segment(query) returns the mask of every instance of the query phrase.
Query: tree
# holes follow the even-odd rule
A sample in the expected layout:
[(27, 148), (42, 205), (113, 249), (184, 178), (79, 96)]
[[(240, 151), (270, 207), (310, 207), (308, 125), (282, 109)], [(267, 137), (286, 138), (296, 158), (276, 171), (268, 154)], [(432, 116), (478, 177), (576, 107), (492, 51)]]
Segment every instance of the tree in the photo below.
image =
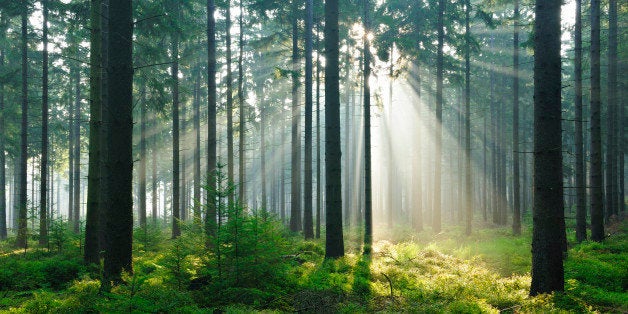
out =
[(561, 68), (560, 45), (560, 12), (561, 0), (537, 1), (535, 6), (534, 41), (535, 52), (534, 71), (534, 205), (532, 249), (532, 281), (530, 291), (530, 296), (564, 290), (563, 254), (566, 248), (563, 195), (563, 186), (561, 138)]
[(40, 201), (39, 238), (39, 246), (47, 246), (48, 242), (47, 215), (47, 200), (48, 158), (48, 24), (48, 0), (43, 0), (42, 3), (43, 15), (42, 40), (43, 44), (42, 69), (42, 150), (40, 172)]
[[(617, 70), (617, 0), (609, 0), (609, 7), (608, 53), (608, 68), (607, 91), (608, 95), (607, 116), (607, 143), (606, 166), (606, 220), (608, 221), (612, 215), (617, 215), (619, 204), (617, 196), (618, 192), (617, 186), (618, 180), (618, 167), (617, 163), (618, 157), (617, 151), (616, 126), (619, 114), (617, 107), (617, 81), (618, 77)], [(622, 204), (625, 201), (621, 200)]]
[(246, 205), (245, 195), (246, 197), (246, 187), (245, 183), (246, 179), (245, 141), (246, 129), (246, 117), (245, 119), (246, 112), (243, 86), (244, 82), (243, 60), (244, 46), (244, 31), (243, 14), (244, 16), (242, 0), (240, 0), (239, 5), (240, 12), (239, 13), (239, 40), (238, 47), (239, 45), (238, 66), (238, 84), (237, 88), (238, 90), (239, 116), (239, 201), (242, 205)]
[(300, 120), (300, 105), (298, 89), (299, 89), (299, 65), (300, 61), (299, 57), (298, 36), (298, 0), (292, 0), (292, 93), (292, 125), (291, 166), (291, 190), (290, 231), (297, 232), (303, 229), (301, 218), (301, 160), (300, 156), (301, 148), (301, 139), (299, 130)]
[(146, 232), (147, 223), (146, 200), (147, 195), (146, 192), (146, 160), (147, 156), (146, 149), (146, 123), (147, 125), (146, 116), (147, 105), (146, 100), (146, 82), (142, 80), (140, 88), (140, 101), (139, 105), (140, 109), (140, 140), (139, 144), (140, 148), (139, 165), (138, 173), (139, 179), (138, 193), (139, 203), (139, 223), (141, 228)]
[(576, 0), (575, 24), (574, 29), (575, 55), (574, 62), (574, 75), (575, 97), (574, 105), (575, 113), (575, 150), (576, 192), (576, 238), (579, 243), (585, 240), (587, 236), (586, 225), (586, 192), (585, 183), (586, 170), (584, 164), (583, 124), (582, 101), (582, 35), (581, 0)]
[(107, 176), (108, 202), (107, 219), (105, 227), (106, 245), (104, 263), (104, 270), (105, 286), (110, 281), (119, 281), (122, 270), (132, 272), (132, 242), (133, 220), (132, 191), (132, 171), (133, 167), (132, 148), (132, 133), (133, 125), (132, 110), (133, 104), (132, 87), (133, 79), (132, 46), (133, 23), (132, 18), (132, 0), (110, 0), (108, 10), (108, 29), (111, 34), (107, 40), (108, 59), (107, 66), (107, 86), (108, 90), (105, 104), (111, 113), (108, 118), (109, 128), (116, 131), (108, 132), (107, 144), (108, 148), (107, 165), (111, 175)]
[(372, 183), (371, 174), (371, 127), (370, 104), (370, 99), (371, 95), (369, 82), (371, 69), (370, 50), (368, 35), (370, 29), (369, 10), (370, 7), (369, 0), (364, 0), (363, 4), (364, 8), (363, 15), (364, 33), (363, 38), (364, 46), (363, 63), (364, 69), (363, 73), (364, 79), (363, 89), (364, 95), (364, 102), (363, 106), (364, 114), (364, 126), (365, 172), (365, 205), (364, 209), (365, 221), (365, 229), (364, 242), (365, 243), (364, 254), (370, 254), (372, 242), (372, 192), (371, 187)]
[(208, 237), (215, 235), (215, 225), (216, 211), (214, 191), (216, 190), (216, 181), (215, 177), (217, 157), (216, 154), (217, 146), (216, 133), (216, 109), (217, 105), (216, 96), (216, 57), (215, 20), (214, 16), (215, 12), (215, 5), (214, 0), (207, 0), (207, 59), (207, 81), (208, 95), (207, 99), (208, 105), (208, 118), (207, 163), (206, 172), (208, 189), (207, 198), (208, 209), (205, 218), (205, 230)]
[[(228, 184), (234, 184), (234, 171), (233, 138), (233, 91), (232, 86), (233, 78), (232, 80), (231, 49), (231, 17), (230, 0), (226, 0), (226, 7), (225, 21), (226, 27), (225, 35), (226, 55), (226, 67), (227, 65), (226, 81), (227, 105), (226, 103), (227, 117), (227, 170)], [(234, 204), (234, 196), (229, 194), (228, 201), (228, 205), (230, 209)]]
[(519, 0), (515, 0), (514, 15), (513, 65), (513, 140), (513, 206), (513, 224), (512, 226), (513, 234), (517, 235), (521, 234), (521, 220), (520, 197), (520, 187), (519, 136), (519, 17)]
[[(470, 4), (470, 0), (466, 0), (465, 5), (465, 43), (466, 47), (465, 52), (465, 131), (465, 184), (465, 194), (466, 223), (466, 234), (470, 236), (472, 229), (473, 212), (472, 195), (472, 188), (471, 149), (471, 122), (470, 99), (471, 90), (470, 85), (470, 60), (471, 38), (470, 27), (469, 23), (471, 6)], [(515, 74), (515, 81), (516, 79), (516, 72)]]
[(443, 58), (444, 32), (444, 22), (445, 0), (438, 0), (438, 6), (437, 29), (438, 34), (437, 53), (436, 96), (436, 107), (435, 111), (436, 119), (435, 140), (434, 161), (434, 202), (432, 228), (434, 233), (439, 233), (441, 230), (441, 183), (442, 151), (442, 123), (443, 101)]
[(600, 0), (591, 0), (591, 38), (590, 52), (591, 80), (590, 113), (590, 123), (591, 127), (590, 136), (590, 158), (591, 162), (590, 169), (591, 221), (591, 239), (594, 241), (602, 241), (604, 237), (603, 204), (602, 152), (601, 133), (601, 111), (600, 88)]
[[(171, 36), (171, 55), (172, 61), (171, 74), (172, 90), (173, 104), (172, 108), (173, 134), (173, 158), (172, 171), (173, 175), (172, 188), (172, 238), (178, 237), (181, 233), (179, 225), (181, 216), (180, 195), (180, 161), (179, 114), (179, 80), (178, 76), (179, 72), (179, 37), (178, 30), (174, 30)], [(178, 22), (179, 14), (179, 1), (173, 0), (171, 3), (175, 18), (175, 23)]]
[(21, 122), (20, 150), (19, 169), (18, 208), (19, 206), (18, 219), (18, 230), (16, 244), (17, 248), (27, 248), (27, 161), (28, 157), (27, 150), (28, 118), (28, 79), (27, 32), (28, 0), (21, 0), (21, 72), (22, 76)]
[(310, 239), (314, 237), (312, 207), (313, 204), (312, 199), (313, 188), (312, 167), (312, 117), (313, 95), (313, 28), (313, 0), (306, 0), (305, 39), (305, 136), (304, 177), (304, 235), (305, 239)]
[[(5, 96), (4, 85), (0, 87), (0, 240), (6, 239), (7, 235), (7, 226), (6, 221), (7, 215), (6, 208), (6, 191), (4, 187), (6, 186), (6, 174), (5, 169), (6, 165), (5, 148), (6, 133), (5, 128)], [(5, 55), (5, 51), (3, 46), (0, 50), (0, 67), (4, 69), (5, 61), (4, 63)], [(4, 35), (4, 15), (0, 15), (0, 27), (3, 27), (2, 32)]]
[(92, 0), (90, 11), (90, 26), (91, 30), (90, 43), (90, 111), (88, 182), (86, 220), (84, 259), (86, 263), (98, 264), (100, 260), (99, 236), (100, 230), (103, 226), (99, 225), (100, 211), (100, 195), (101, 145), (102, 105), (101, 100), (102, 58), (101, 14), (102, 0)]
[(342, 223), (341, 166), (340, 119), (339, 76), (339, 13), (338, 0), (327, 0), (325, 4), (325, 26), (324, 30), (326, 63), (325, 72), (325, 123), (326, 141), (325, 145), (326, 165), (325, 171), (326, 193), (326, 258), (336, 258), (344, 256), (344, 247)]

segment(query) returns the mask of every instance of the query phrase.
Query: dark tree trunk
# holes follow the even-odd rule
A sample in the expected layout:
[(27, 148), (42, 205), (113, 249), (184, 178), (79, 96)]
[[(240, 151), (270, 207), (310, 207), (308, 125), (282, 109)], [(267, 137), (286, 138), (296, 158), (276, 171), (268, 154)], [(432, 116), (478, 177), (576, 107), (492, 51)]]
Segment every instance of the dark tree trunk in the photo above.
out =
[(109, 4), (110, 0), (101, 0), (101, 37), (102, 41), (101, 46), (101, 100), (101, 113), (100, 148), (100, 168), (99, 172), (100, 176), (99, 189), (99, 208), (98, 237), (99, 249), (102, 257), (102, 253), (107, 247), (106, 230), (107, 232), (107, 221), (110, 214), (108, 210), (112, 201), (109, 196), (109, 178), (110, 174), (109, 161), (109, 134), (112, 130), (110, 123), (111, 110), (104, 110), (109, 101), (109, 86), (108, 79), (109, 75), (107, 71), (109, 67)]
[(194, 200), (193, 207), (194, 224), (199, 224), (201, 220), (201, 206), (200, 208), (201, 200), (201, 165), (200, 161), (201, 145), (200, 112), (200, 100), (201, 96), (200, 87), (200, 83), (201, 77), (200, 72), (200, 68), (197, 68), (195, 72), (194, 95), (194, 100), (193, 104), (194, 108), (193, 118), (194, 140), (195, 141), (193, 162), (194, 174), (193, 199)]
[[(5, 112), (4, 93), (4, 86), (0, 86), (0, 91), (0, 240), (3, 240), (7, 238), (7, 213), (6, 208), (6, 174), (5, 169), (6, 165), (5, 148), (5, 120), (4, 116)], [(4, 49), (0, 48), (0, 67), (4, 67), (4, 61), (5, 53)], [(4, 18), (3, 15), (0, 19), (0, 24), (4, 23)]]
[(514, 30), (513, 53), (513, 149), (512, 147), (513, 155), (513, 222), (512, 229), (514, 235), (521, 235), (521, 219), (520, 196), (520, 178), (519, 145), (519, 14), (519, 0), (515, 0), (514, 15)]
[[(151, 183), (152, 211), (152, 218), (153, 226), (157, 226), (158, 212), (158, 192), (157, 188), (158, 184), (157, 171), (157, 141), (156, 136), (152, 136), (153, 140), (152, 141), (151, 155), (152, 161), (151, 165), (152, 167)], [(155, 130), (156, 124), (154, 120), (157, 117), (153, 114), (152, 116), (153, 120), (152, 129)]]
[[(316, 218), (315, 237), (319, 240), (321, 231), (321, 209), (322, 205), (321, 184), (321, 148), (320, 144), (321, 140), (320, 125), (320, 71), (321, 65), (319, 57), (320, 55), (320, 36), (317, 36), (317, 42), (316, 46), (317, 51), (316, 70), (316, 141), (317, 152), (316, 161), (316, 197), (317, 201), (316, 206)], [(316, 28), (317, 28), (317, 34), (319, 30), (319, 24), (317, 21)]]
[(28, 70), (27, 41), (27, 29), (28, 3), (26, 0), (22, 0), (21, 15), (21, 47), (22, 61), (21, 65), (22, 81), (21, 125), (20, 148), (19, 173), (19, 184), (18, 195), (19, 199), (18, 226), (18, 230), (16, 244), (17, 248), (27, 248), (27, 158), (28, 160), (27, 149), (28, 117), (28, 85), (27, 78)]
[(583, 124), (582, 99), (582, 32), (581, 9), (581, 0), (576, 0), (576, 8), (574, 34), (575, 48), (575, 54), (574, 65), (575, 71), (574, 75), (575, 85), (575, 152), (576, 192), (577, 196), (576, 205), (576, 239), (579, 243), (587, 239), (586, 223), (586, 191), (585, 182), (586, 170), (584, 164)]
[(617, 80), (618, 76), (617, 69), (617, 0), (609, 0), (609, 14), (608, 47), (608, 68), (607, 91), (608, 95), (607, 118), (607, 143), (606, 166), (606, 220), (609, 221), (612, 216), (618, 214), (618, 210), (617, 185), (618, 178), (617, 151), (616, 126), (619, 114), (617, 108)]
[(313, 204), (312, 195), (313, 189), (312, 166), (312, 124), (313, 90), (313, 59), (312, 55), (313, 47), (313, 0), (306, 0), (305, 40), (305, 140), (304, 173), (304, 235), (305, 239), (310, 239), (314, 237), (312, 208)]
[(139, 170), (138, 168), (139, 176), (139, 220), (140, 226), (146, 233), (147, 221), (146, 198), (147, 198), (146, 187), (146, 136), (146, 112), (147, 108), (146, 97), (146, 82), (142, 80), (140, 90), (140, 140), (139, 144), (140, 148), (139, 165)]
[[(173, 86), (172, 92), (173, 100), (172, 114), (173, 132), (173, 159), (172, 170), (173, 174), (172, 187), (172, 238), (178, 237), (181, 233), (179, 225), (181, 216), (181, 211), (180, 202), (181, 198), (180, 183), (180, 140), (179, 135), (180, 129), (179, 122), (179, 81), (178, 77), (179, 69), (179, 60), (178, 56), (179, 46), (179, 40), (178, 35), (175, 30), (172, 36), (171, 51), (173, 62), (171, 70), (171, 78)], [(174, 12), (176, 18), (178, 18), (179, 5), (179, 1), (174, 1)]]
[(73, 169), (74, 174), (73, 177), (74, 182), (73, 185), (74, 190), (72, 195), (73, 197), (73, 229), (75, 233), (80, 233), (80, 209), (81, 205), (80, 198), (80, 128), (80, 102), (81, 98), (80, 83), (80, 69), (78, 66), (75, 70), (75, 95), (74, 118), (73, 133), (74, 131), (73, 160), (74, 164)]
[(465, 157), (465, 197), (466, 219), (466, 234), (470, 235), (472, 230), (473, 210), (472, 198), (471, 155), (471, 122), (470, 117), (471, 113), (470, 108), (470, 56), (471, 38), (469, 21), (471, 8), (470, 0), (466, 0), (465, 9), (465, 39), (466, 43), (465, 58), (465, 152), (466, 150)]
[(43, 35), (42, 39), (43, 43), (42, 70), (42, 150), (40, 172), (40, 186), (39, 239), (39, 245), (45, 248), (48, 244), (47, 202), (48, 166), (48, 25), (48, 0), (42, 0), (43, 18)]
[(75, 142), (74, 137), (74, 109), (75, 111), (74, 104), (72, 100), (72, 86), (74, 77), (73, 74), (73, 69), (70, 69), (69, 85), (68, 90), (68, 108), (69, 106), (68, 115), (68, 178), (69, 176), (68, 185), (68, 222), (69, 226), (73, 226), (74, 214), (73, 216), (74, 204), (74, 196), (73, 198), (74, 190), (74, 157), (74, 146)]
[(443, 101), (443, 67), (444, 23), (445, 0), (439, 0), (438, 10), (437, 27), (438, 36), (437, 61), (436, 96), (436, 108), (435, 112), (436, 116), (435, 141), (434, 164), (434, 203), (432, 227), (434, 233), (439, 233), (441, 230), (441, 193), (442, 139), (442, 123)]
[(534, 44), (535, 48), (534, 79), (534, 181), (535, 186), (532, 249), (532, 281), (530, 291), (530, 296), (564, 290), (563, 256), (566, 246), (565, 224), (564, 219), (562, 159), (561, 140), (561, 68), (560, 45), (560, 11), (561, 1), (553, 0), (551, 1), (537, 1), (535, 8), (536, 18), (534, 26)]
[(91, 0), (90, 26), (91, 30), (90, 45), (90, 115), (89, 148), (88, 179), (85, 240), (84, 259), (86, 263), (98, 264), (100, 260), (99, 251), (100, 253), (99, 240), (100, 226), (99, 222), (100, 200), (100, 190), (101, 148), (100, 144), (101, 140), (102, 111), (101, 100), (101, 83), (102, 73), (101, 69), (102, 63), (101, 57), (102, 48), (101, 25), (101, 0)]
[[(208, 207), (205, 219), (205, 231), (208, 238), (215, 236), (216, 211), (216, 165), (217, 161), (216, 116), (217, 101), (216, 72), (216, 40), (215, 36), (216, 28), (214, 15), (215, 11), (215, 5), (214, 0), (207, 0), (207, 51), (208, 61), (207, 68), (208, 107), (207, 164), (206, 170), (207, 188), (207, 203)], [(211, 244), (208, 240), (206, 243)]]
[(325, 173), (326, 177), (326, 258), (336, 258), (344, 256), (344, 249), (342, 217), (341, 152), (340, 129), (340, 117), (339, 78), (339, 13), (338, 0), (327, 0), (325, 4), (325, 53), (327, 64), (325, 71), (325, 100), (326, 108), (325, 121), (326, 141), (325, 145), (326, 163)]
[[(226, 82), (227, 104), (226, 108), (227, 112), (227, 168), (228, 172), (227, 177), (229, 185), (234, 184), (234, 166), (233, 119), (233, 99), (231, 59), (231, 35), (230, 31), (231, 27), (231, 17), (230, 0), (226, 0), (226, 17), (225, 15), (226, 30), (225, 38), (226, 42), (226, 63), (227, 67)], [(228, 206), (231, 207), (234, 203), (234, 196), (231, 192), (228, 197)]]
[(108, 133), (108, 152), (107, 165), (111, 173), (108, 177), (108, 210), (105, 231), (107, 245), (105, 249), (104, 276), (107, 283), (112, 280), (119, 281), (122, 270), (132, 272), (132, 234), (133, 228), (132, 172), (133, 167), (132, 148), (132, 131), (133, 127), (132, 108), (133, 104), (132, 97), (133, 70), (132, 59), (132, 35), (133, 31), (132, 10), (131, 0), (116, 0), (109, 3), (108, 31), (116, 36), (110, 36), (107, 41), (108, 49), (107, 87), (108, 89), (106, 106), (110, 112), (108, 122), (110, 130), (116, 130)]
[[(284, 152), (286, 139), (285, 124), (285, 119), (282, 114), (279, 118), (281, 121), (281, 125), (280, 129), (281, 135), (281, 142), (279, 150), (281, 156), (280, 159), (280, 165), (279, 169), (281, 178), (280, 183), (281, 187), (280, 188), (280, 217), (283, 225), (286, 225), (286, 207), (285, 178), (285, 150)], [(285, 106), (285, 104), (282, 104), (282, 110)]]
[(363, 71), (364, 81), (363, 87), (364, 97), (364, 138), (365, 164), (364, 168), (365, 172), (365, 184), (364, 188), (365, 196), (365, 200), (364, 215), (365, 215), (364, 254), (371, 254), (372, 236), (372, 201), (371, 156), (371, 133), (370, 100), (371, 95), (369, 82), (371, 69), (371, 61), (369, 41), (367, 35), (370, 29), (370, 23), (369, 14), (370, 4), (368, 0), (364, 0), (364, 6), (363, 19), (365, 34), (363, 37), (364, 46), (363, 63), (364, 67)]
[(239, 45), (238, 68), (238, 93), (239, 115), (239, 201), (243, 207), (246, 205), (246, 159), (245, 152), (246, 118), (246, 106), (244, 96), (243, 85), (244, 81), (243, 64), (244, 33), (243, 10), (242, 0), (240, 0), (239, 7), (240, 10), (239, 15)]
[(591, 162), (590, 169), (591, 220), (591, 239), (595, 241), (601, 241), (604, 239), (603, 202), (604, 198), (603, 191), (602, 162), (601, 108), (600, 91), (600, 0), (591, 0), (591, 43), (590, 47), (591, 81), (590, 114), (591, 136), (590, 134), (591, 147), (590, 158)]
[(291, 161), (291, 200), (290, 231), (297, 232), (302, 230), (301, 209), (301, 160), (300, 155), (301, 150), (300, 133), (299, 129), (300, 123), (300, 103), (298, 90), (299, 84), (299, 68), (298, 33), (298, 0), (292, 0), (292, 101), (291, 108), (292, 106)]

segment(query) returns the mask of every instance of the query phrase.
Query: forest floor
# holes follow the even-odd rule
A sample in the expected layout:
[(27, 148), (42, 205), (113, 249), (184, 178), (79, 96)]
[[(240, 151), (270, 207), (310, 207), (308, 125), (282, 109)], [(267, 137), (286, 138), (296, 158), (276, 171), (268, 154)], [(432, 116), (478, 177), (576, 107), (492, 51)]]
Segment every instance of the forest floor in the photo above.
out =
[[(262, 226), (254, 231), (242, 229), (243, 234), (254, 232), (253, 242), (244, 236), (237, 246), (226, 243), (222, 252), (208, 251), (192, 234), (173, 241), (159, 231), (136, 232), (134, 250), (134, 275), (124, 275), (125, 282), (106, 292), (100, 290), (99, 269), (83, 266), (80, 256), (80, 236), (67, 235), (57, 242), (54, 250), (33, 249), (18, 251), (10, 250), (10, 241), (0, 242), (0, 313), (83, 313), (87, 312), (166, 313), (204, 313), (293, 312), (316, 313), (410, 312), (417, 313), (575, 313), (598, 312), (628, 313), (628, 223), (624, 221), (609, 228), (610, 236), (602, 243), (586, 242), (574, 245), (573, 235), (569, 234), (571, 244), (565, 262), (565, 292), (528, 298), (530, 282), (530, 227), (520, 236), (512, 236), (509, 228), (485, 228), (465, 237), (462, 228), (450, 227), (435, 236), (426, 232), (417, 234), (399, 227), (386, 234), (376, 233), (375, 238), (391, 239), (376, 241), (370, 258), (360, 254), (360, 230), (350, 230), (345, 238), (347, 255), (339, 260), (325, 261), (323, 240), (304, 241), (294, 235), (286, 237), (285, 231)], [(255, 248), (247, 252), (247, 246)]]

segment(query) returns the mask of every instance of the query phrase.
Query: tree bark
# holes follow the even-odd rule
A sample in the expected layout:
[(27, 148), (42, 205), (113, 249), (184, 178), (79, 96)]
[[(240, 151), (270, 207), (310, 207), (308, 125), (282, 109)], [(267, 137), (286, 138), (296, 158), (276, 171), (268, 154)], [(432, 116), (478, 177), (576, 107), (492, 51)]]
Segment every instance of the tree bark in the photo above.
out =
[(133, 126), (132, 109), (133, 105), (132, 92), (133, 75), (132, 52), (132, 35), (133, 31), (132, 10), (131, 0), (113, 0), (109, 2), (108, 29), (111, 35), (108, 39), (107, 98), (106, 107), (110, 112), (108, 121), (110, 129), (116, 131), (108, 133), (108, 152), (107, 165), (111, 173), (108, 177), (108, 211), (105, 232), (107, 244), (105, 251), (104, 276), (106, 283), (110, 281), (119, 281), (122, 270), (132, 272), (132, 235), (133, 227), (132, 171), (133, 167), (132, 148), (132, 132)]
[(585, 182), (586, 170), (584, 164), (583, 122), (582, 93), (582, 33), (581, 0), (576, 0), (575, 25), (574, 29), (575, 55), (574, 64), (575, 74), (574, 72), (575, 96), (574, 106), (575, 112), (575, 152), (576, 192), (577, 196), (576, 203), (576, 239), (579, 243), (587, 239), (586, 223), (586, 180)]
[[(216, 33), (215, 16), (215, 4), (214, 0), (207, 0), (207, 53), (208, 59), (207, 63), (208, 113), (207, 158), (206, 176), (207, 184), (207, 203), (208, 207), (205, 219), (205, 231), (208, 238), (215, 236), (216, 218), (216, 181), (217, 145), (216, 118), (217, 98), (216, 75)], [(206, 244), (211, 244), (208, 240)]]
[(590, 135), (591, 147), (590, 158), (591, 162), (590, 169), (591, 220), (591, 239), (594, 241), (602, 241), (605, 235), (604, 232), (603, 183), (602, 170), (601, 115), (600, 84), (600, 0), (591, 0), (591, 32), (590, 59), (591, 71), (590, 123), (591, 127)]
[(520, 196), (520, 182), (519, 139), (519, 17), (519, 0), (515, 0), (514, 15), (513, 65), (513, 149), (513, 205), (513, 221), (512, 230), (514, 235), (521, 235), (521, 219)]
[(146, 233), (147, 221), (147, 216), (146, 201), (147, 197), (146, 188), (146, 160), (147, 156), (146, 151), (146, 112), (147, 108), (146, 97), (146, 82), (142, 80), (140, 88), (140, 140), (139, 144), (140, 152), (138, 175), (139, 175), (139, 220), (140, 226)]
[[(225, 38), (226, 42), (226, 58), (227, 72), (226, 76), (227, 110), (227, 168), (228, 184), (230, 185), (234, 184), (234, 175), (233, 128), (233, 99), (231, 57), (231, 35), (230, 31), (231, 27), (231, 17), (230, 0), (226, 0), (226, 17), (225, 15), (226, 30)], [(234, 204), (234, 196), (231, 192), (228, 197), (228, 205), (230, 209)]]
[[(5, 117), (4, 86), (0, 86), (0, 91), (0, 240), (3, 240), (7, 238), (7, 213), (6, 200), (6, 175), (5, 138)], [(0, 47), (0, 67), (4, 67), (5, 50)], [(4, 24), (4, 16), (0, 16), (0, 24)]]
[(28, 83), (27, 79), (28, 71), (27, 40), (27, 27), (28, 5), (26, 0), (21, 0), (21, 15), (21, 60), (22, 86), (21, 119), (20, 153), (19, 166), (19, 184), (18, 195), (19, 199), (18, 226), (18, 230), (16, 242), (16, 247), (26, 249), (28, 244), (27, 241), (27, 158), (28, 160), (27, 149), (28, 117)]
[[(176, 30), (172, 33), (171, 52), (171, 56), (173, 61), (171, 69), (172, 90), (173, 102), (172, 112), (173, 134), (173, 158), (172, 171), (173, 175), (172, 186), (172, 238), (178, 237), (181, 233), (179, 224), (181, 217), (181, 208), (180, 204), (181, 198), (180, 183), (180, 140), (179, 135), (180, 131), (179, 104), (179, 80), (178, 76), (179, 70), (179, 38)], [(173, 10), (175, 18), (179, 19), (179, 1), (173, 0)]]
[[(465, 152), (465, 195), (466, 221), (466, 234), (470, 235), (472, 230), (473, 212), (472, 195), (472, 191), (471, 146), (471, 127), (470, 94), (470, 53), (471, 41), (470, 26), (469, 24), (471, 7), (470, 0), (466, 0), (465, 7), (465, 39), (466, 43), (465, 58)], [(517, 79), (516, 72), (515, 74), (515, 81)]]
[(313, 189), (312, 166), (312, 124), (313, 90), (313, 58), (312, 54), (313, 48), (313, 0), (306, 0), (305, 41), (305, 145), (304, 168), (304, 235), (305, 239), (310, 239), (314, 237), (312, 208), (313, 203), (312, 196)]
[(45, 248), (48, 244), (47, 214), (48, 170), (48, 24), (48, 0), (42, 0), (43, 19), (42, 32), (43, 51), (42, 60), (42, 150), (40, 172), (40, 186), (39, 239), (39, 245)]
[(537, 1), (535, 7), (536, 18), (534, 26), (534, 44), (535, 48), (534, 79), (534, 181), (535, 186), (532, 249), (532, 281), (530, 291), (530, 296), (564, 290), (563, 254), (566, 248), (563, 195), (561, 120), (561, 68), (560, 45), (560, 12), (561, 0)]
[(367, 35), (370, 29), (370, 24), (369, 13), (370, 5), (369, 0), (364, 0), (363, 4), (364, 8), (363, 16), (364, 32), (363, 40), (364, 44), (363, 63), (364, 68), (363, 71), (364, 82), (363, 86), (364, 98), (363, 110), (364, 114), (364, 138), (365, 164), (364, 168), (365, 172), (365, 184), (364, 188), (365, 196), (365, 201), (364, 214), (365, 216), (364, 253), (370, 255), (373, 235), (372, 228), (372, 194), (371, 161), (371, 128), (370, 105), (370, 86), (369, 82), (371, 70), (370, 42)]
[(81, 102), (80, 79), (80, 69), (78, 66), (75, 70), (75, 89), (74, 122), (73, 127), (74, 137), (73, 154), (74, 156), (73, 160), (74, 164), (73, 169), (74, 174), (73, 177), (74, 182), (73, 185), (74, 190), (72, 195), (73, 197), (73, 231), (78, 234), (80, 231), (80, 209), (81, 205), (80, 194), (80, 144), (80, 106)]
[(437, 56), (436, 101), (436, 108), (435, 112), (436, 116), (434, 164), (434, 203), (432, 227), (434, 233), (439, 233), (441, 230), (441, 194), (442, 140), (442, 123), (443, 101), (443, 62), (444, 57), (443, 53), (444, 39), (444, 22), (445, 0), (439, 0), (437, 23), (438, 41)]
[(298, 90), (299, 88), (299, 68), (298, 33), (298, 0), (292, 0), (292, 102), (291, 106), (292, 108), (291, 161), (291, 201), (290, 230), (294, 232), (301, 231), (303, 227), (301, 217), (301, 153), (301, 140), (299, 128), (300, 124), (300, 103)]
[(613, 215), (617, 215), (618, 211), (617, 185), (618, 173), (617, 157), (616, 122), (618, 118), (617, 101), (617, 80), (618, 76), (617, 69), (617, 0), (609, 0), (609, 14), (608, 47), (608, 68), (607, 91), (608, 95), (607, 118), (607, 143), (606, 166), (606, 221), (608, 222)]
[(89, 147), (88, 181), (85, 240), (84, 261), (87, 263), (98, 264), (100, 260), (100, 256), (99, 235), (101, 227), (99, 223), (100, 199), (100, 192), (101, 146), (100, 148), (101, 136), (102, 114), (101, 97), (102, 61), (101, 10), (102, 0), (92, 0), (90, 11), (90, 26), (91, 30), (90, 43), (90, 114)]
[(243, 66), (244, 31), (243, 14), (244, 14), (243, 9), (242, 0), (240, 0), (239, 7), (240, 10), (239, 15), (239, 42), (238, 71), (238, 94), (239, 116), (239, 201), (242, 206), (246, 206), (246, 159), (245, 152), (246, 118), (246, 107), (243, 88), (244, 79)]
[(340, 132), (340, 126), (339, 69), (339, 13), (338, 0), (327, 0), (325, 4), (325, 53), (327, 65), (325, 69), (325, 100), (326, 108), (325, 121), (326, 141), (325, 145), (326, 163), (325, 173), (326, 179), (326, 253), (325, 258), (336, 258), (344, 256), (344, 247), (342, 221), (341, 149)]

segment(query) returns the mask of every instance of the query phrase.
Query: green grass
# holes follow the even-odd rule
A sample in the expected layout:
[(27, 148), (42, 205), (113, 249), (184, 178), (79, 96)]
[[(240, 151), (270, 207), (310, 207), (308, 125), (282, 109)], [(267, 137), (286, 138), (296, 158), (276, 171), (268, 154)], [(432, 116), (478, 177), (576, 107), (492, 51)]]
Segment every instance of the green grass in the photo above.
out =
[[(288, 235), (288, 241), (278, 240), (282, 249), (272, 250), (250, 243), (260, 259), (238, 261), (252, 270), (226, 285), (216, 280), (212, 253), (204, 250), (201, 241), (195, 241), (193, 233), (181, 241), (172, 241), (157, 233), (135, 245), (134, 260), (135, 275), (125, 275), (126, 284), (116, 286), (109, 292), (100, 292), (99, 269), (88, 269), (81, 264), (79, 250), (69, 247), (62, 253), (50, 253), (40, 250), (10, 251), (7, 245), (0, 244), (4, 251), (0, 253), (0, 313), (168, 312), (187, 313), (210, 313), (217, 308), (229, 313), (322, 312), (354, 313), (369, 312), (462, 313), (547, 313), (628, 312), (628, 224), (624, 222), (613, 235), (601, 243), (587, 242), (571, 245), (565, 264), (566, 292), (528, 298), (530, 282), (530, 230), (525, 230), (522, 236), (512, 236), (508, 228), (489, 228), (480, 230), (467, 237), (459, 227), (449, 227), (436, 236), (426, 232), (412, 235), (408, 229), (392, 230), (394, 242), (381, 240), (374, 243), (371, 257), (360, 255), (360, 230), (349, 230), (347, 256), (336, 260), (324, 260), (323, 241), (306, 241)], [(270, 225), (265, 236), (268, 240), (286, 236), (282, 231)], [(200, 278), (210, 278), (198, 289), (191, 289), (191, 281)]]

